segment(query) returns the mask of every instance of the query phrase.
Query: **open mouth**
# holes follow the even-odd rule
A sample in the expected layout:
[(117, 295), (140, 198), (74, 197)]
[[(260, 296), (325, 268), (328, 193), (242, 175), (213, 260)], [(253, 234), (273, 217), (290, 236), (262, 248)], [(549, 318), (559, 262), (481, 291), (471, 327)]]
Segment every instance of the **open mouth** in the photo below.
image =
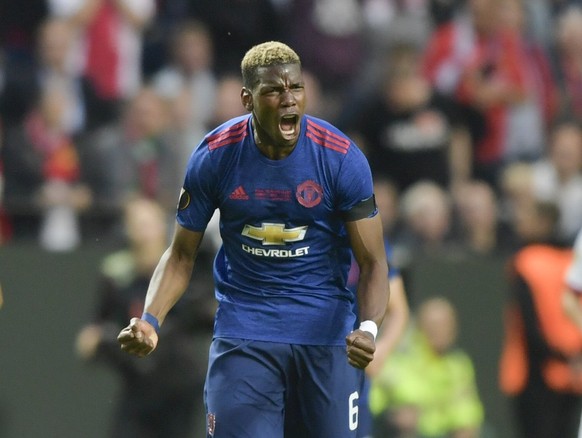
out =
[(281, 131), (284, 136), (289, 137), (296, 135), (298, 122), (299, 119), (297, 115), (284, 115), (281, 119), (279, 126)]

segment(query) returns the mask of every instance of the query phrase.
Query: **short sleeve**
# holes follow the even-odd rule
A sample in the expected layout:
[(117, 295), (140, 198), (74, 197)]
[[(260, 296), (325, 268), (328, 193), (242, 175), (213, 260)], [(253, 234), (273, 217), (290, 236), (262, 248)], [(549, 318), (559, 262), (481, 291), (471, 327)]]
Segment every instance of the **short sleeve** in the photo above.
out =
[(180, 225), (192, 231), (203, 231), (206, 227), (217, 207), (216, 196), (217, 178), (214, 169), (211, 156), (205, 143), (203, 143), (192, 154), (189, 161), (177, 209), (176, 219)]
[[(373, 185), (370, 167), (366, 157), (359, 148), (352, 143), (342, 164), (339, 175), (339, 179), (337, 184), (338, 190), (337, 207), (342, 214), (346, 213), (363, 201), (370, 199), (373, 195)], [(378, 211), (374, 208), (371, 209), (369, 217), (373, 217)]]

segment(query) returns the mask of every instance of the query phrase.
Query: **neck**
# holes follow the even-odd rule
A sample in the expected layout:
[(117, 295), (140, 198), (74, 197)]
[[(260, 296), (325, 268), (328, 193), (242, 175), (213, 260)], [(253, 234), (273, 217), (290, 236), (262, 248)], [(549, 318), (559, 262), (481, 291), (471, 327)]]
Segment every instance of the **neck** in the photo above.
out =
[(253, 128), (254, 138), (257, 147), (263, 155), (272, 160), (280, 160), (285, 158), (291, 154), (295, 147), (295, 144), (291, 146), (282, 146), (276, 145), (271, 139), (265, 140), (263, 139), (268, 137), (266, 135), (260, 136), (256, 127)]

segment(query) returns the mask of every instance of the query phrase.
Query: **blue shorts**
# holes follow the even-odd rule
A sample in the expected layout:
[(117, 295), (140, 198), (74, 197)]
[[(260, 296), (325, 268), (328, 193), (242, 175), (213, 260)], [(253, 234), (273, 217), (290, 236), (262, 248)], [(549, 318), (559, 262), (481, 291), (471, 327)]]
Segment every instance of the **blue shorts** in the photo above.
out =
[(311, 438), (356, 438), (360, 393), (364, 373), (348, 364), (345, 347), (309, 346), (222, 338), (212, 341), (205, 391), (205, 400), (207, 416), (207, 438), (214, 438)]
[(357, 435), (357, 438), (368, 438), (372, 436), (373, 428), (373, 417), (370, 410), (369, 405), (369, 399), (370, 387), (371, 383), (369, 377), (366, 376), (362, 382), (362, 386), (360, 392), (359, 415), (359, 423)]

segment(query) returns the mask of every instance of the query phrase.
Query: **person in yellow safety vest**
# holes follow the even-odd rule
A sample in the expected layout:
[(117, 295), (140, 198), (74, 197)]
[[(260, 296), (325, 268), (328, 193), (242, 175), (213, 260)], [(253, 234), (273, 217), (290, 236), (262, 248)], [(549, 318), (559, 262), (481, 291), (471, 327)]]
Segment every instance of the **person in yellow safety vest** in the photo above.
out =
[(376, 418), (376, 436), (413, 437), (431, 438), (435, 437), (477, 437), (484, 420), (484, 410), (477, 390), (474, 367), (471, 359), (464, 351), (454, 345), (457, 335), (457, 320), (455, 310), (449, 301), (441, 297), (433, 297), (422, 303), (417, 312), (417, 322), (409, 333), (408, 341), (389, 357), (383, 369), (373, 381), (370, 396), (370, 407)]

